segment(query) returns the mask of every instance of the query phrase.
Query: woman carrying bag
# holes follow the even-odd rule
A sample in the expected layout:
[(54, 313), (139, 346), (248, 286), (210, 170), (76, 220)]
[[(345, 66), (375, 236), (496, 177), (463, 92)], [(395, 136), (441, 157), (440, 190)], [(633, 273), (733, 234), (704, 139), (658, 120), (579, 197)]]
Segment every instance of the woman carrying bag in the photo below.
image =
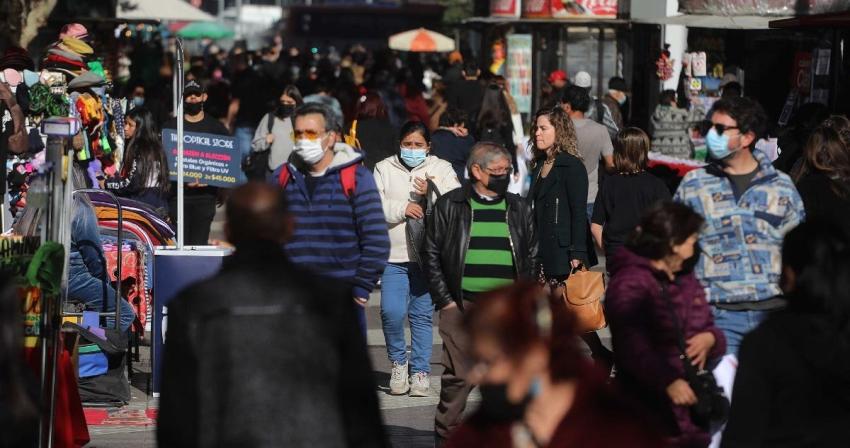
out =
[[(381, 315), (388, 356), (393, 365), (390, 383), (390, 393), (397, 395), (408, 393), (412, 396), (428, 396), (431, 351), (432, 347), (432, 321), (433, 307), (426, 278), (417, 262), (417, 236), (408, 231), (408, 225), (420, 228), (430, 206), (439, 196), (461, 186), (450, 163), (430, 155), (430, 133), (422, 122), (408, 122), (401, 128), (399, 153), (382, 160), (375, 167), (374, 175), (389, 228), (391, 247), (389, 262), (382, 277)], [(404, 333), (404, 317), (409, 319), (411, 331), (411, 358), (408, 366)]]
[(617, 379), (622, 389), (642, 403), (664, 428), (672, 447), (707, 447), (710, 441), (709, 426), (722, 423), (722, 414), (728, 413), (728, 404), (712, 407), (714, 400), (719, 399), (713, 377), (706, 373), (726, 351), (725, 335), (715, 325), (704, 291), (689, 265), (695, 259), (697, 235), (703, 223), (703, 218), (686, 205), (666, 201), (652, 207), (641, 220), (639, 226), (608, 264), (612, 276), (606, 295), (606, 310), (611, 329), (617, 368)]
[[(541, 277), (554, 289), (561, 291), (573, 271), (595, 265), (597, 261), (589, 233), (586, 202), (588, 185), (587, 173), (577, 149), (575, 129), (569, 116), (560, 108), (538, 110), (533, 119), (531, 147), (535, 158), (528, 200), (532, 207), (537, 228), (542, 266)], [(609, 370), (612, 365), (612, 354), (604, 347), (594, 330), (581, 336), (590, 348), (595, 359)]]

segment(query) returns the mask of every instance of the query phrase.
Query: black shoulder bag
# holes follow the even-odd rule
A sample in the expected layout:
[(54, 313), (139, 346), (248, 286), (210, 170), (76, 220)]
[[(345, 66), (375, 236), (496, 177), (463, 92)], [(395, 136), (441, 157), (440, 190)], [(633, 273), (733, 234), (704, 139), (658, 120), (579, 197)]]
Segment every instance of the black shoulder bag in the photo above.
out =
[(423, 255), (426, 231), (426, 221), (433, 211), (433, 204), (430, 200), (432, 188), (438, 200), (442, 195), (432, 180), (426, 177), (426, 181), (428, 186), (428, 192), (423, 200), (420, 202), (423, 208), (425, 216), (420, 219), (406, 218), (406, 237), (411, 257), (420, 267), (424, 272), (425, 266)]
[(685, 379), (697, 397), (697, 403), (691, 406), (691, 419), (697, 426), (710, 431), (718, 429), (728, 420), (730, 409), (730, 403), (723, 391), (717, 384), (716, 380), (711, 371), (700, 369), (692, 364), (692, 360), (687, 356), (684, 334), (677, 315), (669, 297), (666, 280), (661, 287), (662, 299), (668, 304), (677, 336), (677, 342), (685, 373)]
[[(270, 156), (271, 146), (267, 149), (260, 151), (256, 151), (252, 150), (242, 161), (242, 169), (248, 179), (253, 180), (264, 181), (269, 173), (268, 165)], [(271, 135), (274, 124), (274, 115), (272, 111), (267, 114), (267, 133)]]

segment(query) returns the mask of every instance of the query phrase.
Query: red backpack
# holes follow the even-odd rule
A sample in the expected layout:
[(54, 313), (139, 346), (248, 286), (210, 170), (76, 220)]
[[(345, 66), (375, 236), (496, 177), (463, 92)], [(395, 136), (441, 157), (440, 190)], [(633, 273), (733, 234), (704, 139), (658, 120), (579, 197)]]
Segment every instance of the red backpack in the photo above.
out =
[[(349, 201), (354, 196), (356, 185), (356, 170), (359, 164), (353, 164), (340, 169), (340, 180), (344, 194)], [(291, 173), (288, 164), (284, 164), (278, 177), (279, 186), (284, 189), (285, 189), (291, 177)]]

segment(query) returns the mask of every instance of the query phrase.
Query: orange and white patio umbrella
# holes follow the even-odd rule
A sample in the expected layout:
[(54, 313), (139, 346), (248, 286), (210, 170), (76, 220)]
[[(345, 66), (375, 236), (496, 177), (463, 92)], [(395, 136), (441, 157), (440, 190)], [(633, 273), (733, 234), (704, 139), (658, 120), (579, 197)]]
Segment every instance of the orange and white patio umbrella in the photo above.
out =
[(394, 50), (414, 52), (448, 52), (456, 50), (454, 40), (444, 35), (422, 28), (408, 31), (389, 36), (389, 47)]

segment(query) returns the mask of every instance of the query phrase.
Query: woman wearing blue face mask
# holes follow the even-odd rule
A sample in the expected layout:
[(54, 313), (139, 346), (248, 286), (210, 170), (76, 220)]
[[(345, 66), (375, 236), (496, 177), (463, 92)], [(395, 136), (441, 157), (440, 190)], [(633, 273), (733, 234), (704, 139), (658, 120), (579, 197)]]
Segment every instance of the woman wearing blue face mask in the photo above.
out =
[[(432, 345), (432, 318), (433, 308), (426, 279), (416, 261), (417, 253), (408, 236), (408, 222), (416, 221), (413, 225), (421, 226), (429, 205), (434, 203), (438, 197), (460, 186), (457, 176), (450, 163), (430, 155), (430, 134), (426, 126), (420, 122), (408, 122), (401, 128), (399, 152), (379, 162), (375, 167), (374, 176), (382, 201), (384, 212), (389, 228), (391, 247), (389, 262), (382, 277), (381, 315), (389, 359), (394, 364), (390, 381), (390, 393), (400, 395), (410, 392), (410, 396), (428, 396), (431, 351)], [(407, 315), (411, 330), (411, 356), (408, 364), (403, 324)]]

